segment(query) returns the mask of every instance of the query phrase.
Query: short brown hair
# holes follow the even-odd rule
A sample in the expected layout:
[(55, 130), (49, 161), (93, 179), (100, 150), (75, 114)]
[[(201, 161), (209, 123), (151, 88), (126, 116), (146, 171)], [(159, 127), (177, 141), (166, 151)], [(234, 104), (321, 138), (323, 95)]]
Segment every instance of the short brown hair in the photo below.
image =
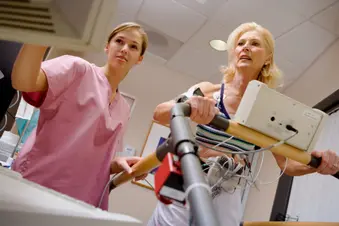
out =
[(138, 30), (142, 37), (142, 45), (141, 54), (139, 55), (143, 56), (147, 48), (148, 44), (148, 37), (146, 33), (143, 28), (139, 24), (132, 22), (127, 22), (119, 25), (111, 32), (108, 38), (107, 43), (109, 43), (113, 37), (114, 37), (120, 32), (130, 29), (134, 29)]

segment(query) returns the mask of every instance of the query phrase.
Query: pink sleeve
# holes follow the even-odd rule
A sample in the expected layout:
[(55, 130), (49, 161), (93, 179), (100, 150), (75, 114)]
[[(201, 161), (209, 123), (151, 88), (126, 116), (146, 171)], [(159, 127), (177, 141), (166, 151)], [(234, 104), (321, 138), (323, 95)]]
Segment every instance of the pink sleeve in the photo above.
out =
[(47, 105), (54, 102), (57, 98), (63, 94), (63, 93), (74, 80), (77, 74), (83, 73), (85, 69), (84, 62), (81, 58), (73, 56), (68, 55), (64, 55), (53, 59), (42, 62), (41, 68), (44, 72), (46, 76), (48, 83), (48, 90), (44, 92), (23, 92), (23, 96), (26, 102), (36, 107), (40, 107), (43, 105)]

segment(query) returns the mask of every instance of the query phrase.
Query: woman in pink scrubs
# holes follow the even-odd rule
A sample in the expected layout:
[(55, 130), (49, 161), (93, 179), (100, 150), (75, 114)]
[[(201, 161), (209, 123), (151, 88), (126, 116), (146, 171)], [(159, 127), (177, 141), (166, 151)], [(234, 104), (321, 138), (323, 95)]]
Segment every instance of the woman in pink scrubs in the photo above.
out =
[(44, 186), (105, 210), (108, 210), (108, 191), (105, 187), (111, 175), (125, 170), (131, 174), (131, 166), (141, 159), (137, 157), (118, 158), (114, 155), (123, 149), (123, 138), (129, 118), (129, 106), (118, 90), (118, 85), (125, 77), (133, 66), (141, 63), (148, 44), (148, 37), (140, 25), (133, 23), (125, 23), (114, 29), (108, 38), (105, 50), (107, 57), (107, 62), (103, 67), (99, 67), (78, 57), (66, 55), (42, 62), (43, 57), (47, 47), (24, 44), (18, 55), (12, 73), (12, 81), (13, 87), (22, 92), (23, 96), (27, 102), (40, 109), (40, 116), (36, 130), (29, 137), (14, 163), (12, 168), (23, 175), (23, 177)]

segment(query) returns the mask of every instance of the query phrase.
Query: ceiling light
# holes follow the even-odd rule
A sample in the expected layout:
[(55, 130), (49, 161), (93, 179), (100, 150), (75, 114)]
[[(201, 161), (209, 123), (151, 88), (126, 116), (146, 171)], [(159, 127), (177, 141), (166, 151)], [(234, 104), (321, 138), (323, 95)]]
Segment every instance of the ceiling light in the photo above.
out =
[(210, 46), (214, 49), (218, 51), (226, 51), (227, 49), (227, 43), (221, 40), (211, 40), (210, 42)]

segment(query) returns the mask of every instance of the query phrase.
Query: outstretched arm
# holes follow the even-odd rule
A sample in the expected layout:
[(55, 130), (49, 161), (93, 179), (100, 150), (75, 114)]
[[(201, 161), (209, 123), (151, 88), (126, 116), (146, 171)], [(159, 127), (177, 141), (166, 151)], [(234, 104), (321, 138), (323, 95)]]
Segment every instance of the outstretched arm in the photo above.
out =
[[(278, 155), (274, 153), (272, 153), (278, 165), (281, 170), (286, 170), (283, 172), (287, 175), (292, 176), (299, 176), (316, 172), (318, 170), (314, 168), (313, 168), (295, 161), (290, 159), (286, 160), (287, 159), (283, 156)], [(286, 162), (287, 160), (287, 164), (286, 169), (285, 168)]]
[(170, 116), (172, 107), (174, 106), (176, 102), (173, 100), (171, 100), (160, 104), (155, 108), (153, 116), (153, 119), (165, 125), (170, 123)]
[[(293, 160), (288, 159), (287, 164), (285, 171), (285, 175), (286, 174), (290, 176), (299, 176), (313, 173), (317, 172), (321, 174), (328, 175), (332, 175), (338, 172), (339, 170), (339, 156), (334, 152), (330, 150), (326, 150), (328, 151), (313, 151), (311, 154), (316, 157), (321, 157), (322, 161), (319, 167), (317, 168), (313, 168)], [(278, 165), (281, 169), (282, 171), (285, 167), (286, 163), (286, 158), (282, 156), (272, 153), (275, 158)]]
[(48, 47), (26, 44), (24, 44), (21, 49), (17, 57), (13, 67), (12, 74), (12, 86), (19, 91), (28, 92), (46, 91), (48, 87), (46, 76), (41, 69), (41, 64), (45, 53)]

